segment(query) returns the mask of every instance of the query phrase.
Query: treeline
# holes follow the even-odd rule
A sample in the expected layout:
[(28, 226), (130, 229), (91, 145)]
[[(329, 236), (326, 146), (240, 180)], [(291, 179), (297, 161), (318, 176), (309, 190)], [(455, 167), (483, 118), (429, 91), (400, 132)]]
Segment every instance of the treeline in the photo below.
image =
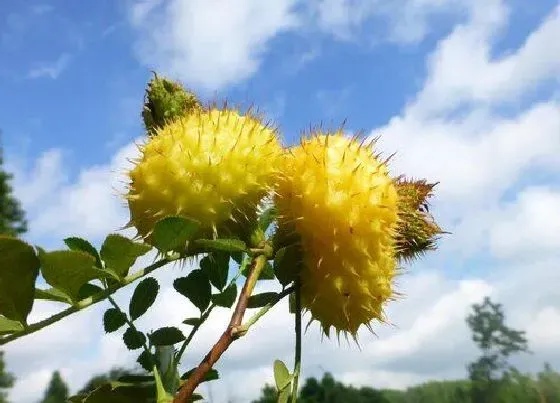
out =
[[(307, 379), (299, 392), (298, 402), (305, 403), (534, 403), (560, 403), (560, 373), (554, 371), (550, 365), (545, 364), (544, 369), (535, 375), (523, 374), (510, 364), (510, 357), (517, 354), (530, 352), (524, 331), (519, 331), (506, 326), (502, 304), (493, 303), (487, 296), (481, 304), (473, 304), (471, 313), (465, 319), (471, 331), (471, 338), (480, 350), (480, 357), (467, 365), (468, 379), (452, 381), (432, 381), (403, 390), (376, 389), (369, 387), (358, 388), (338, 382), (327, 372), (320, 381), (314, 378)], [(278, 390), (267, 384), (262, 390), (261, 397), (252, 403), (273, 403), (278, 401)]]
[[(472, 381), (468, 380), (442, 381), (432, 381), (403, 390), (379, 389), (368, 387), (358, 388), (336, 381), (330, 373), (325, 373), (322, 379), (308, 378), (300, 390), (298, 398), (298, 403), (480, 403), (476, 399)], [(534, 376), (513, 371), (505, 378), (492, 385), (494, 403), (560, 403), (560, 374), (552, 369), (548, 364), (544, 369)], [(251, 403), (277, 403), (277, 389), (267, 384), (262, 391), (261, 397)]]

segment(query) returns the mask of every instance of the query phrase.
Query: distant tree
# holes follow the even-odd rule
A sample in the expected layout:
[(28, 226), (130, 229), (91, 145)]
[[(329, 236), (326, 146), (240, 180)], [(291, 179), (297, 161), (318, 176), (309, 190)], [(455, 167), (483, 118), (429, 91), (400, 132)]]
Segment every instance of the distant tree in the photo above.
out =
[(12, 387), (14, 383), (15, 379), (12, 374), (8, 373), (6, 370), (3, 356), (3, 352), (0, 351), (0, 403), (7, 403), (7, 394), (5, 390)]
[(272, 386), (268, 384), (264, 384), (266, 385), (261, 389), (261, 395), (258, 400), (255, 400), (251, 403), (276, 403), (277, 401), (277, 393), (276, 389)]
[(514, 369), (509, 363), (509, 359), (512, 355), (529, 351), (527, 341), (525, 337), (525, 332), (512, 329), (505, 325), (505, 316), (501, 304), (493, 303), (489, 297), (485, 297), (483, 304), (473, 304), (473, 312), (469, 314), (466, 321), (472, 332), (472, 339), (482, 351), (481, 357), (468, 366), (469, 376), (472, 382), (471, 393), (473, 403), (494, 403), (499, 402), (500, 391), (511, 379), (511, 374)]
[(12, 195), (13, 191), (10, 182), (13, 176), (3, 169), (3, 153), (0, 147), (0, 234), (6, 234), (12, 236), (18, 236), (26, 232), (27, 228), (27, 224), (24, 213), (19, 201)]
[[(24, 216), (24, 212), (21, 207), (19, 202), (12, 194), (12, 188), (10, 184), (12, 176), (3, 169), (3, 154), (1, 146), (0, 148), (0, 234), (14, 236), (18, 236), (24, 233), (27, 229), (27, 224)], [(3, 352), (0, 351), (0, 403), (6, 403), (7, 399), (5, 390), (13, 386), (15, 379), (12, 375), (6, 372), (5, 365), (3, 358)]]
[(550, 403), (560, 403), (560, 373), (553, 370), (549, 363), (545, 363), (544, 369), (537, 374), (537, 387), (539, 394), (543, 402)]
[(55, 371), (52, 376), (46, 391), (45, 392), (44, 397), (41, 401), (41, 403), (66, 403), (69, 396), (69, 390), (68, 386), (61, 376), (59, 371)]

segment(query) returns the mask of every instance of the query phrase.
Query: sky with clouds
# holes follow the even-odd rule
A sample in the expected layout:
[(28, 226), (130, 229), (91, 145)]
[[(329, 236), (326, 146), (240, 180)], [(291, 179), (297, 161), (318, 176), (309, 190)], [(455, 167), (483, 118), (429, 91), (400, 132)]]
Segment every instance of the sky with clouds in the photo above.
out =
[[(397, 151), (391, 165), (394, 175), (403, 173), (440, 182), (431, 208), (437, 219), (450, 234), (441, 241), (439, 251), (407, 267), (397, 286), (406, 297), (387, 307), (391, 325), (375, 326), (376, 335), (360, 334), (361, 347), (321, 339), (318, 327), (311, 326), (304, 338), (304, 376), (319, 376), (326, 370), (345, 382), (378, 387), (405, 387), (428, 379), (464, 377), (466, 364), (477, 356), (463, 319), (471, 306), (487, 295), (504, 304), (510, 324), (526, 331), (533, 354), (516, 359), (521, 370), (538, 371), (546, 360), (560, 370), (560, 157), (560, 50), (555, 48), (560, 37), (560, 2), (553, 0), (276, 0), (100, 0), (89, 2), (3, 0), (0, 8), (0, 121), (6, 166), (15, 174), (14, 187), (28, 214), (31, 229), (25, 239), (47, 248), (59, 248), (67, 235), (84, 236), (99, 246), (105, 235), (125, 225), (129, 216), (118, 196), (123, 187), (123, 173), (142, 136), (140, 113), (144, 88), (153, 69), (180, 80), (206, 100), (226, 100), (242, 106), (256, 105), (280, 126), (286, 145), (296, 141), (301, 131), (319, 123), (335, 129), (347, 118), (346, 129), (368, 136), (381, 136), (378, 149), (387, 155)], [(10, 396), (17, 403), (35, 402), (41, 395), (52, 371), (59, 368), (75, 392), (92, 374), (119, 365), (132, 365), (137, 354), (126, 352), (118, 334), (104, 335), (101, 327), (102, 303), (43, 331), (5, 346), (7, 366), (19, 378)], [(223, 379), (201, 389), (216, 402), (246, 402), (255, 397), (264, 382), (272, 382), (272, 362), (276, 357), (292, 363), (291, 321), (285, 304), (280, 304), (244, 339), (234, 344), (218, 364)], [(156, 274), (163, 287), (153, 310), (141, 321), (147, 330), (162, 324), (178, 324), (196, 310), (172, 289), (171, 282), (185, 268), (169, 267)], [(186, 356), (185, 370), (196, 364), (225, 325), (229, 312), (222, 308), (203, 329)], [(53, 304), (37, 304), (32, 314), (36, 320), (61, 308)], [(126, 304), (130, 288), (118, 293), (118, 300)], [(274, 289), (274, 284), (263, 284), (261, 288)]]

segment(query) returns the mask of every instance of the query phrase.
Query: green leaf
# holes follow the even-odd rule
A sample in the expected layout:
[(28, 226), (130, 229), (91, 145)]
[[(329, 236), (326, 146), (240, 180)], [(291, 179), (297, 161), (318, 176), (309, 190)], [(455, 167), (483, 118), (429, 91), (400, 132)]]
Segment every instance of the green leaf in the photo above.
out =
[(175, 344), (182, 341), (186, 339), (182, 332), (176, 327), (163, 327), (156, 330), (149, 335), (150, 340), (153, 345), (160, 346), (167, 346)]
[(32, 247), (26, 243), (18, 239), (5, 236), (0, 236), (0, 313), (9, 319), (15, 320), (22, 323), (26, 323), (26, 319), (32, 308), (34, 300), (35, 288), (36, 279), (39, 273), (40, 263)]
[(77, 237), (71, 237), (64, 239), (64, 243), (68, 246), (69, 249), (73, 250), (82, 251), (88, 253), (96, 259), (96, 267), (101, 269), (102, 265), (101, 260), (99, 254), (96, 249), (90, 242), (84, 239)]
[(241, 265), (243, 260), (244, 253), (240, 251), (236, 251), (238, 252), (231, 252), (230, 255), (233, 260), (238, 264)]
[(142, 316), (155, 301), (159, 290), (159, 285), (156, 279), (149, 277), (142, 280), (136, 287), (129, 304), (129, 312), (131, 320), (133, 321)]
[(0, 316), (0, 334), (12, 333), (23, 330), (24, 328), (22, 324), (18, 321), (15, 321), (7, 318), (3, 316)]
[(117, 380), (118, 382), (131, 384), (138, 383), (153, 383), (154, 381), (154, 377), (150, 375), (132, 374), (127, 374), (129, 375), (124, 375), (118, 378)]
[(205, 398), (201, 395), (197, 393), (193, 393), (191, 398), (191, 402), (199, 401), (204, 399)]
[(47, 283), (53, 287), (58, 289), (66, 294), (75, 302), (80, 300), (79, 292), (82, 286), (91, 280), (98, 278), (100, 270), (95, 268), (95, 258), (86, 252), (78, 251), (62, 251), (46, 252), (39, 250), (39, 257), (42, 265), (41, 272)]
[(187, 325), (196, 326), (200, 324), (201, 320), (201, 319), (196, 317), (193, 317), (185, 319), (182, 323)]
[(255, 308), (262, 307), (276, 300), (279, 294), (274, 292), (264, 292), (266, 293), (262, 293), (250, 296), (248, 300), (247, 308)]
[(82, 286), (79, 291), (79, 299), (81, 300), (92, 296), (98, 294), (98, 293), (103, 291), (103, 289), (95, 284), (87, 283), (83, 285)]
[[(259, 277), (259, 280), (273, 280), (275, 277), (274, 270), (270, 262), (266, 261), (265, 265), (263, 268)], [(248, 276), (249, 272), (251, 259), (247, 258), (244, 264), (241, 269), (241, 274), (246, 277)]]
[(35, 297), (36, 299), (67, 303), (72, 305), (72, 300), (68, 295), (61, 291), (55, 288), (51, 288), (47, 289), (35, 289)]
[(211, 297), (211, 285), (208, 277), (206, 273), (199, 269), (195, 269), (188, 276), (179, 278), (176, 279), (173, 284), (176, 291), (188, 298), (201, 312), (205, 310), (210, 303)]
[(153, 370), (153, 368), (155, 364), (155, 358), (153, 354), (145, 351), (143, 351), (139, 356), (136, 361), (140, 364), (142, 368), (148, 372), (154, 371)]
[(135, 242), (127, 238), (117, 234), (109, 234), (105, 240), (101, 248), (100, 255), (104, 262), (105, 262), (106, 268), (110, 269), (121, 278), (125, 277), (128, 273), (129, 269), (133, 266), (137, 258), (147, 253), (152, 248), (148, 245), (143, 243)]
[(200, 267), (208, 276), (212, 285), (214, 285), (218, 290), (223, 290), (227, 283), (229, 268), (229, 262), (230, 258), (228, 254), (223, 252), (213, 252), (201, 260)]
[(218, 306), (229, 308), (233, 305), (237, 297), (237, 287), (235, 283), (230, 284), (224, 291), (218, 294), (212, 295), (212, 302)]
[(296, 245), (281, 248), (276, 252), (274, 260), (274, 271), (276, 276), (282, 285), (286, 285), (295, 280), (301, 269), (302, 263), (302, 256), (300, 247)]
[(276, 206), (271, 206), (273, 207), (270, 207), (264, 211), (260, 215), (258, 219), (258, 225), (260, 229), (264, 232), (268, 229), (272, 222), (276, 219), (277, 213)]
[(120, 310), (116, 308), (109, 308), (104, 314), (103, 318), (103, 322), (105, 333), (109, 333), (113, 332), (117, 330), (125, 324), (127, 319), (125, 313)]
[(146, 338), (143, 333), (136, 330), (131, 327), (128, 327), (123, 336), (123, 340), (125, 344), (129, 350), (134, 350), (140, 348), (145, 344)]
[(182, 217), (173, 216), (164, 218), (156, 223), (151, 238), (153, 245), (160, 251), (165, 252), (184, 248), (187, 241), (191, 240), (199, 229), (199, 223)]
[[(206, 374), (202, 381), (203, 382), (215, 380), (219, 379), (219, 372), (216, 370), (212, 368)], [(181, 380), (186, 380), (193, 374), (196, 369), (197, 368), (194, 368), (186, 372), (181, 376)]]
[(274, 376), (276, 384), (277, 390), (281, 391), (288, 386), (291, 381), (291, 376), (285, 364), (280, 360), (274, 360)]
[(83, 400), (72, 400), (72, 402), (91, 403), (127, 403), (150, 402), (156, 402), (153, 383), (146, 385), (140, 385), (138, 384), (129, 386), (120, 384), (116, 381), (111, 383), (106, 383), (96, 389), (85, 396), (83, 396)]
[(219, 239), (213, 240), (205, 239), (201, 239), (195, 241), (198, 246), (212, 250), (216, 251), (235, 252), (242, 252), (246, 251), (246, 244), (242, 241), (238, 239)]
[(288, 403), (289, 400), (291, 395), (291, 391), (289, 387), (286, 387), (286, 388), (280, 391), (279, 394), (278, 398), (277, 403)]

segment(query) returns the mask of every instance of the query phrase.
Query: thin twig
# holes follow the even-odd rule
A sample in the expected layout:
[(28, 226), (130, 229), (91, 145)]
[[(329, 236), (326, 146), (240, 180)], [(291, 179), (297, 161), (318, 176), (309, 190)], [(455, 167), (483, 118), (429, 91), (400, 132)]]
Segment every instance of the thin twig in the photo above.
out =
[(249, 274), (241, 292), (235, 309), (228, 326), (219, 339), (192, 374), (183, 385), (172, 403), (188, 403), (197, 386), (201, 383), (205, 376), (212, 367), (219, 359), (235, 339), (235, 331), (240, 326), (248, 304), (248, 300), (265, 265), (267, 260), (266, 255), (260, 255), (253, 258)]
[[(180, 360), (190, 342), (200, 327), (208, 318), (211, 312), (216, 306), (213, 302), (207, 309), (200, 317), (198, 323), (194, 325), (189, 334), (182, 344), (180, 349), (177, 353), (175, 357), (175, 362), (176, 367), (180, 362)], [(225, 288), (226, 289), (237, 281), (241, 274), (240, 270), (229, 283)]]
[(298, 383), (301, 366), (302, 335), (301, 324), (301, 289), (299, 277), (295, 283), (295, 332), (296, 336), (295, 351), (293, 387), (292, 390), (291, 403), (297, 403)]
[(151, 265), (124, 278), (123, 281), (96, 294), (80, 301), (76, 304), (54, 315), (43, 320), (30, 325), (22, 330), (11, 334), (7, 336), (0, 338), (0, 345), (3, 345), (27, 335), (34, 333), (46, 327), (59, 321), (64, 318), (82, 310), (107, 298), (121, 288), (147, 275), (177, 258), (166, 258), (156, 262)]
[(294, 291), (294, 287), (292, 286), (285, 289), (277, 295), (275, 299), (265, 305), (242, 325), (235, 330), (234, 336), (239, 337), (244, 336), (252, 325), (253, 325), (263, 316), (274, 306), (281, 300), (285, 297), (290, 294)]

